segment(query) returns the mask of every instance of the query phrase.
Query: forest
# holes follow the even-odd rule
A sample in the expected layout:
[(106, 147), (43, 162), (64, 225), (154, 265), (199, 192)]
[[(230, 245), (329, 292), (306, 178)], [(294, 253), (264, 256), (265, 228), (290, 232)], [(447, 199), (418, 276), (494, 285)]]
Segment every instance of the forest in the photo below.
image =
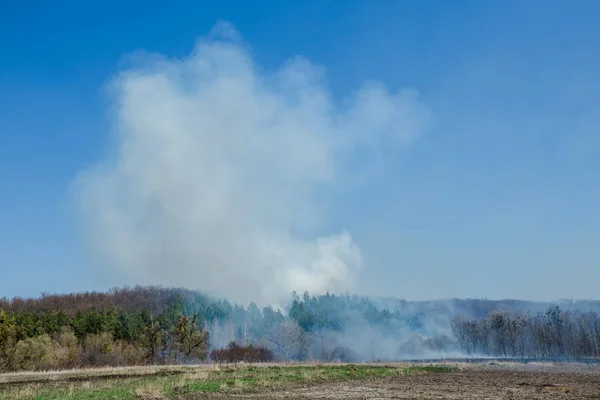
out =
[(385, 298), (374, 298), (345, 294), (299, 295), (294, 293), (283, 309), (259, 307), (254, 303), (244, 306), (186, 289), (138, 286), (113, 289), (107, 292), (91, 292), (67, 294), (43, 294), (38, 298), (0, 298), (0, 371), (61, 369), (74, 367), (219, 362), (290, 360), (354, 361), (477, 356), (533, 358), (539, 357), (592, 358), (600, 357), (600, 301), (563, 301), (550, 303), (507, 300), (452, 299), (420, 302)]

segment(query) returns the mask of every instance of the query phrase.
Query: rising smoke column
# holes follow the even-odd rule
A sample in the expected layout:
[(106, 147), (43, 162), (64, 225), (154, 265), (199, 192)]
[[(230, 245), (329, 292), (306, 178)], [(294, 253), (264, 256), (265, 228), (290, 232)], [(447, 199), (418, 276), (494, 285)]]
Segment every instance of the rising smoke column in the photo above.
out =
[[(80, 174), (75, 185), (83, 213), (88, 238), (96, 256), (110, 273), (137, 283), (186, 286), (243, 302), (253, 300), (272, 304), (290, 295), (291, 290), (317, 292), (352, 290), (355, 277), (363, 264), (360, 250), (347, 231), (324, 236), (305, 234), (326, 229), (326, 217), (315, 207), (316, 192), (337, 184), (381, 157), (383, 148), (394, 149), (406, 145), (419, 135), (429, 114), (410, 90), (391, 93), (380, 83), (368, 83), (342, 102), (336, 103), (324, 85), (324, 70), (299, 57), (291, 59), (276, 71), (265, 72), (255, 65), (248, 49), (231, 26), (222, 22), (206, 37), (199, 40), (190, 55), (180, 60), (153, 54), (137, 54), (135, 66), (122, 70), (110, 83), (114, 134), (114, 147), (97, 166)], [(352, 155), (360, 149), (362, 164), (352, 166)]]

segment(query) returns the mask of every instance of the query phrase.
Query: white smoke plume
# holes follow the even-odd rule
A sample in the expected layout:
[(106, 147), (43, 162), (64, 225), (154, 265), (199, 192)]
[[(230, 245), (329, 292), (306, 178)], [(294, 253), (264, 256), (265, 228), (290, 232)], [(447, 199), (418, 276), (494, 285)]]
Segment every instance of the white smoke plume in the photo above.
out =
[[(302, 58), (293, 58), (276, 71), (265, 71), (256, 66), (246, 45), (231, 26), (221, 22), (208, 36), (199, 40), (190, 55), (180, 60), (150, 54), (136, 55), (136, 65), (121, 71), (110, 84), (115, 132), (114, 148), (100, 164), (78, 176), (76, 186), (90, 243), (112, 275), (142, 284), (176, 285), (194, 288), (242, 302), (253, 301), (274, 304), (292, 292), (352, 291), (357, 271), (363, 267), (361, 252), (347, 231), (322, 237), (313, 232), (327, 230), (327, 219), (314, 204), (318, 193), (334, 185), (344, 176), (367, 168), (386, 152), (406, 145), (420, 134), (429, 114), (410, 90), (391, 93), (380, 83), (367, 83), (346, 100), (337, 103), (326, 88), (324, 70)], [(352, 165), (352, 155), (360, 150), (362, 165)]]

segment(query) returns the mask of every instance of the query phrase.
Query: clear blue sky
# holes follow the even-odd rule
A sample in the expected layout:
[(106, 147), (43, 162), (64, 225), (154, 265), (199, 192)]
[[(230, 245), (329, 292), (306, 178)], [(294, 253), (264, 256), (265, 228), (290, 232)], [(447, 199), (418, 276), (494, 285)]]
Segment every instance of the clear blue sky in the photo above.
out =
[(198, 36), (206, 35), (219, 19), (233, 23), (250, 47), (257, 65), (272, 70), (294, 55), (302, 55), (325, 68), (332, 95), (342, 97), (366, 80), (379, 80), (392, 90), (409, 87), (419, 91), (432, 116), (432, 127), (399, 156), (392, 173), (371, 183), (367, 192), (332, 208), (328, 220), (332, 228), (347, 229), (361, 247), (367, 263), (357, 291), (411, 298), (469, 297), (550, 299), (600, 297), (600, 1), (223, 1), (118, 1), (89, 2), (3, 1), (0, 14), (0, 296), (37, 296), (41, 291), (60, 292), (106, 288), (122, 284), (119, 277), (103, 274), (88, 264), (70, 185), (77, 174), (103, 157), (109, 141), (108, 102), (102, 88), (119, 69), (126, 55), (141, 49), (179, 58), (190, 52)]

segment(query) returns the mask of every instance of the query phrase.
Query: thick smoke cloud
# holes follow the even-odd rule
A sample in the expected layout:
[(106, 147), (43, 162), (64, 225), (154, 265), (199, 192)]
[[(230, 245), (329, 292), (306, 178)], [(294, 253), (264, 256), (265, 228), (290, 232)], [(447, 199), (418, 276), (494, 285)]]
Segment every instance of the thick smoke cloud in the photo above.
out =
[(356, 274), (363, 266), (360, 249), (347, 231), (327, 234), (327, 218), (316, 205), (318, 195), (378, 163), (386, 153), (407, 145), (420, 134), (429, 114), (412, 91), (389, 92), (383, 84), (369, 82), (342, 101), (335, 101), (326, 86), (324, 70), (302, 58), (293, 58), (275, 71), (264, 71), (254, 63), (250, 51), (230, 25), (221, 23), (206, 37), (199, 40), (190, 55), (180, 60), (149, 54), (135, 55), (135, 66), (122, 70), (110, 84), (115, 146), (101, 163), (80, 175), (76, 185), (91, 245), (111, 273), (137, 283), (186, 286), (243, 302), (254, 301), (275, 304), (293, 291), (334, 292), (353, 290)]

